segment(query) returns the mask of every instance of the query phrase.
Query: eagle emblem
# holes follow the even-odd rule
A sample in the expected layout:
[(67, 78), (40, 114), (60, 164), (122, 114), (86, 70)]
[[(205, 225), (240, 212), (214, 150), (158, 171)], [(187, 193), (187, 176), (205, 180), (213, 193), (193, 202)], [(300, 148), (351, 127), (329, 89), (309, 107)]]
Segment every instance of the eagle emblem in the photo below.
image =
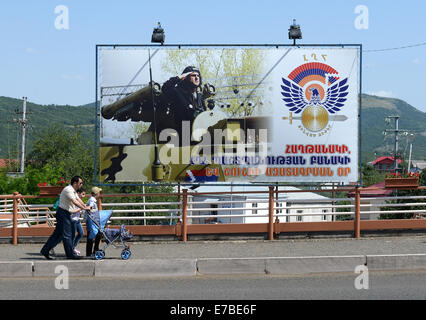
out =
[[(290, 119), (301, 119), (306, 129), (314, 132), (322, 130), (330, 120), (339, 121), (347, 120), (345, 116), (340, 117), (336, 116), (330, 118), (328, 114), (334, 114), (340, 111), (347, 99), (349, 85), (347, 83), (349, 78), (340, 79), (336, 70), (323, 63), (313, 62), (304, 64), (295, 69), (288, 75), (287, 79), (282, 78), (281, 92), (282, 98), (290, 112)], [(301, 118), (292, 118), (292, 111), (296, 114), (303, 113)], [(285, 116), (284, 119), (289, 119)]]

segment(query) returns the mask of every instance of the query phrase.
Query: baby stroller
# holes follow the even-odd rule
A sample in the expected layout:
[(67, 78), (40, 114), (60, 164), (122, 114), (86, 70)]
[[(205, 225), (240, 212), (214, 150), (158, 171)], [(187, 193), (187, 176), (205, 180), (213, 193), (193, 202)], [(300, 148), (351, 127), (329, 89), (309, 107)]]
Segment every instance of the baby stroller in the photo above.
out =
[(111, 245), (115, 248), (119, 248), (113, 243), (117, 240), (120, 239), (123, 249), (121, 253), (121, 257), (124, 261), (131, 257), (130, 245), (127, 245), (125, 241), (130, 239), (134, 236), (130, 232), (125, 230), (124, 223), (119, 229), (115, 228), (105, 228), (106, 225), (112, 214), (112, 210), (100, 210), (94, 212), (86, 211), (87, 219), (86, 228), (87, 226), (88, 239), (94, 239), (96, 235), (99, 231), (102, 233), (105, 243), (102, 249), (94, 253), (94, 258), (97, 260), (102, 260), (105, 256), (105, 249)]

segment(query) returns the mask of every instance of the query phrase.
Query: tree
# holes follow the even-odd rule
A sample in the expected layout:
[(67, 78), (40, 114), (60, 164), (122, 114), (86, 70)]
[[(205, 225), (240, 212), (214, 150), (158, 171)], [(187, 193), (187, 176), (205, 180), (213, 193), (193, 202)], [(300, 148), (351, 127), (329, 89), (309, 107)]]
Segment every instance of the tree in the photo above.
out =
[(368, 165), (364, 163), (362, 166), (362, 181), (363, 187), (367, 187), (384, 181), (384, 174), (374, 169), (374, 167), (370, 165)]
[[(38, 184), (44, 182), (49, 183), (53, 183), (57, 181), (60, 176), (59, 170), (55, 170), (48, 164), (41, 168), (35, 168), (29, 164), (25, 168), (25, 176), (19, 177), (8, 177), (5, 171), (0, 171), (0, 194), (12, 194), (16, 191), (23, 195), (33, 195), (39, 192)], [(27, 199), (27, 203), (51, 203), (51, 199), (46, 198), (44, 199)]]
[(54, 170), (58, 171), (62, 177), (69, 179), (73, 176), (78, 175), (82, 177), (87, 183), (93, 182), (94, 172), (94, 140), (85, 140), (82, 138), (81, 129), (77, 127), (65, 128), (56, 124), (48, 127), (37, 135), (32, 149), (28, 156), (28, 161), (36, 168), (40, 169), (48, 165)]

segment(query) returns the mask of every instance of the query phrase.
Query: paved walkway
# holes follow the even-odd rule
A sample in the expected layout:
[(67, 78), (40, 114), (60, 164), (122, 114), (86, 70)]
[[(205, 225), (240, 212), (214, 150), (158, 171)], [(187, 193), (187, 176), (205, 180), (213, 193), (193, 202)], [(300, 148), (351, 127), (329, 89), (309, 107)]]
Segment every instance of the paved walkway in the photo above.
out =
[[(267, 241), (261, 240), (233, 241), (189, 241), (185, 243), (180, 241), (168, 242), (130, 242), (132, 254), (132, 259), (145, 259), (216, 258), (284, 257), (329, 256), (362, 255), (422, 254), (426, 254), (426, 236), (398, 236), (396, 237), (384, 237), (353, 239), (340, 239), (336, 238), (324, 239), (280, 240)], [(39, 252), (43, 244), (20, 244), (16, 246), (9, 244), (0, 244), (0, 261), (26, 261), (45, 260)], [(106, 251), (106, 259), (120, 259), (121, 248), (117, 249), (110, 247)], [(62, 242), (55, 249), (58, 259), (65, 258)], [(81, 252), (85, 253), (85, 242), (81, 242), (78, 248)]]

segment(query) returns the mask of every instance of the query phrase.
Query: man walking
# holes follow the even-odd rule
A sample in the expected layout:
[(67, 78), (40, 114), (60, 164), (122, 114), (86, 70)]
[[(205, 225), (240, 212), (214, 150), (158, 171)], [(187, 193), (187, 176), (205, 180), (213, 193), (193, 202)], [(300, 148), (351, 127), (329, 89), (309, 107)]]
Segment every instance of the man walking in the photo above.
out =
[(75, 211), (77, 207), (83, 210), (90, 210), (90, 208), (84, 204), (78, 196), (77, 190), (81, 188), (83, 184), (82, 178), (79, 176), (74, 176), (71, 180), (70, 185), (69, 185), (63, 189), (60, 195), (60, 203), (56, 213), (56, 228), (43, 247), (40, 252), (48, 260), (54, 259), (49, 255), (49, 251), (54, 248), (62, 239), (66, 256), (69, 259), (80, 259), (82, 258), (74, 254), (73, 249), (73, 241), (71, 213)]

